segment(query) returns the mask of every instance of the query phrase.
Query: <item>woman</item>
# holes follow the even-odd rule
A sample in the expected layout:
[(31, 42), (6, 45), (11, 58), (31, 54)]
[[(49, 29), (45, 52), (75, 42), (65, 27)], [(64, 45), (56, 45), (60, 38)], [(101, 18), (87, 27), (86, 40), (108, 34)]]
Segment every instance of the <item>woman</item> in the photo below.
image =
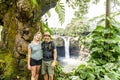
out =
[(28, 46), (28, 69), (31, 70), (32, 75), (31, 76), (31, 80), (38, 80), (39, 73), (40, 67), (40, 66), (42, 63), (42, 57), (43, 55), (41, 45), (42, 42), (40, 41), (41, 39), (41, 33), (39, 32), (35, 34), (33, 40)]

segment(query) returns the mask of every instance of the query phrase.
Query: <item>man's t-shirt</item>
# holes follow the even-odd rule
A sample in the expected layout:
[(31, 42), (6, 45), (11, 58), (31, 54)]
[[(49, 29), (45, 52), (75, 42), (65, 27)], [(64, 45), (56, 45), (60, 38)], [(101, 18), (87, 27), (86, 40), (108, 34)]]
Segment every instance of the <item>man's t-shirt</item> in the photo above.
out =
[(49, 61), (54, 59), (53, 54), (54, 56), (53, 50), (56, 49), (55, 43), (52, 41), (48, 42), (50, 43), (43, 42), (42, 44), (43, 54), (43, 60), (45, 61)]
[(28, 48), (32, 49), (31, 50), (31, 56), (30, 56), (32, 59), (39, 60), (43, 58), (43, 54), (41, 44), (43, 42), (39, 42), (39, 44), (37, 44), (37, 45), (32, 42), (28, 45)]

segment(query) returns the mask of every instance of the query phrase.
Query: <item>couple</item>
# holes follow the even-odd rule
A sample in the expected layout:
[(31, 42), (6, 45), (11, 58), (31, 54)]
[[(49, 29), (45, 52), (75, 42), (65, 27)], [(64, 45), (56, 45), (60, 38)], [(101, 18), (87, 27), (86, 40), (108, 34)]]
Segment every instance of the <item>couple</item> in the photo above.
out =
[(39, 32), (35, 34), (33, 40), (28, 46), (28, 69), (31, 70), (32, 75), (31, 76), (31, 80), (38, 80), (39, 72), (40, 68), (42, 68), (41, 71), (42, 75), (44, 75), (44, 80), (53, 80), (54, 70), (54, 66), (55, 68), (57, 55), (56, 47), (53, 41), (50, 40), (50, 34), (49, 32), (45, 32), (44, 35), (44, 40), (42, 43), (41, 38), (41, 32), (40, 34)]

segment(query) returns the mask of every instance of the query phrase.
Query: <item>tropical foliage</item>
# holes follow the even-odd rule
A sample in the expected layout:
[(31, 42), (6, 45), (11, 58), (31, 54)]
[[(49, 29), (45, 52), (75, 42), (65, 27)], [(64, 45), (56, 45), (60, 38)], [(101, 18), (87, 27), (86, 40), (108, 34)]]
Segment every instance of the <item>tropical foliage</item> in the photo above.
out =
[(99, 62), (96, 64), (100, 65), (107, 64), (105, 63), (112, 62), (117, 62), (119, 58), (120, 52), (120, 48), (119, 44), (120, 36), (119, 38), (120, 34), (120, 24), (116, 24), (118, 23), (116, 22), (113, 23), (111, 20), (111, 24), (109, 28), (106, 28), (102, 26), (97, 26), (97, 27), (92, 33), (92, 42), (90, 47), (91, 53), (91, 57), (96, 61), (94, 62)]
[[(119, 75), (120, 70), (119, 66), (120, 68), (120, 63), (115, 64), (113, 63), (108, 63), (104, 65), (100, 66), (98, 66), (94, 63), (89, 63), (86, 65), (87, 64), (82, 64), (78, 66), (78, 68), (69, 73), (65, 73), (61, 71), (62, 72), (56, 73), (57, 75), (56, 80), (119, 80), (120, 78), (120, 73)], [(59, 71), (62, 67), (60, 68), (61, 67), (57, 67), (59, 68)]]

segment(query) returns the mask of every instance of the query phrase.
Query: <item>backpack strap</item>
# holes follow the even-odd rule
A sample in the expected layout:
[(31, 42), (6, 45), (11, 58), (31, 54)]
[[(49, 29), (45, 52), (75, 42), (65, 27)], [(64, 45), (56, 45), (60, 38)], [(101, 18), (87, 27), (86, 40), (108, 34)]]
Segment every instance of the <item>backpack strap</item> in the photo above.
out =
[(43, 50), (45, 47), (45, 41), (43, 41), (41, 45)]
[[(48, 46), (49, 50), (52, 50), (53, 52), (53, 46), (54, 48), (53, 41), (50, 41)], [(45, 47), (45, 41), (43, 41), (41, 45), (42, 45), (42, 49), (46, 48)]]
[(49, 50), (52, 50), (53, 52), (53, 41), (50, 41), (49, 46)]

